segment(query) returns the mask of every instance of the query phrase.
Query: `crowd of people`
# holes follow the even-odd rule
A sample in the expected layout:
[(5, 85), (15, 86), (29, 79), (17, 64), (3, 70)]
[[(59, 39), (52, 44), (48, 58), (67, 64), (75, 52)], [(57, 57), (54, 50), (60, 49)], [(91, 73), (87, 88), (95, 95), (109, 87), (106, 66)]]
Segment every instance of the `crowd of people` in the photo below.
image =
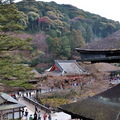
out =
[(117, 75), (112, 76), (111, 75), (110, 80), (120, 80), (120, 75), (118, 73)]
[[(40, 112), (42, 111), (38, 110), (36, 106), (35, 105), (35, 110), (34, 114), (29, 113), (28, 109), (24, 109), (24, 108), (21, 109), (22, 117), (24, 120), (52, 120), (51, 114), (49, 112), (49, 114), (45, 112), (44, 114)], [(17, 98), (25, 96), (28, 97), (33, 97), (33, 95), (36, 95), (36, 91), (31, 91), (33, 92), (29, 91), (25, 91), (27, 92), (21, 92), (11, 93), (10, 96), (11, 96), (15, 99), (19, 99)]]
[[(35, 111), (33, 115), (31, 113), (28, 119), (28, 110), (27, 109), (24, 111), (24, 108), (21, 110), (22, 111), (22, 117), (25, 117), (26, 118), (26, 120), (52, 120), (51, 114), (50, 113), (48, 114), (45, 112), (44, 113), (43, 116), (41, 116), (41, 111), (39, 111), (35, 108)], [(43, 117), (43, 118), (42, 118)]]

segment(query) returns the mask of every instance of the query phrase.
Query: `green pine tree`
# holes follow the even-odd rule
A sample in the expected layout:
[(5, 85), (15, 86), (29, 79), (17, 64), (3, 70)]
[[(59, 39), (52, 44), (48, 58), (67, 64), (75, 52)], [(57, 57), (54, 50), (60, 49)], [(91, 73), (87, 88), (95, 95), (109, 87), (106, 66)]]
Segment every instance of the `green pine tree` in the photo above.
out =
[[(0, 79), (1, 81), (13, 86), (25, 86), (23, 85), (27, 82), (26, 81), (33, 78), (33, 73), (29, 72), (32, 70), (29, 67), (22, 64), (20, 64), (21, 60), (19, 60), (17, 56), (14, 55), (14, 51), (17, 50), (27, 50), (31, 49), (30, 44), (31, 46), (30, 41), (31, 39), (29, 38), (25, 39), (17, 38), (10, 33), (19, 30), (23, 30), (24, 28), (22, 24), (21, 23), (21, 19), (23, 19), (23, 17), (17, 9), (13, 3), (11, 4), (5, 4), (1, 3), (0, 8), (0, 44)], [(8, 80), (10, 81), (5, 81)]]

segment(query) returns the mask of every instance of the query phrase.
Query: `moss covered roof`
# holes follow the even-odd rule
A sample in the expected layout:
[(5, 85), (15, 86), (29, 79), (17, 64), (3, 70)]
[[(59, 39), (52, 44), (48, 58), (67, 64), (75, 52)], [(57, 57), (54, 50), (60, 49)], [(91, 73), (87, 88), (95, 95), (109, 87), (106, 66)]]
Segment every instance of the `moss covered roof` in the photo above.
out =
[(81, 101), (76, 102), (71, 104), (67, 104), (62, 106), (60, 106), (60, 110), (61, 109), (66, 112), (71, 114), (72, 116), (72, 114), (77, 115), (81, 118), (82, 117), (88, 118), (94, 120), (118, 120), (120, 113), (120, 85), (118, 85), (108, 90), (97, 95), (86, 99)]

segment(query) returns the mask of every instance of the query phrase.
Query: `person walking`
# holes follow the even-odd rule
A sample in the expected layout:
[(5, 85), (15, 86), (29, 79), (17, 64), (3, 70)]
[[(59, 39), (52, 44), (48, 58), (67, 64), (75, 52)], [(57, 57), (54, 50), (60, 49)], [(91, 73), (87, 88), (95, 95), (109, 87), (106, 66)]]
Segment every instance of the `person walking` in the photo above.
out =
[(43, 120), (46, 120), (47, 118), (47, 116), (46, 111), (43, 116)]
[(49, 112), (48, 119), (48, 120), (52, 120), (51, 114)]
[(28, 116), (28, 110), (26, 108), (25, 114), (26, 120)]
[(35, 112), (38, 112), (37, 106), (35, 104)]
[(26, 92), (26, 96), (28, 97), (28, 92)]
[(36, 111), (35, 111), (33, 120), (37, 120), (37, 115)]
[(42, 120), (41, 119), (40, 111), (38, 111), (37, 117), (38, 115), (38, 120)]
[(30, 114), (29, 120), (33, 120), (32, 114), (31, 116)]
[(31, 97), (31, 92), (29, 92), (29, 97)]
[(24, 108), (22, 108), (21, 112), (22, 110), (22, 118), (24, 115)]

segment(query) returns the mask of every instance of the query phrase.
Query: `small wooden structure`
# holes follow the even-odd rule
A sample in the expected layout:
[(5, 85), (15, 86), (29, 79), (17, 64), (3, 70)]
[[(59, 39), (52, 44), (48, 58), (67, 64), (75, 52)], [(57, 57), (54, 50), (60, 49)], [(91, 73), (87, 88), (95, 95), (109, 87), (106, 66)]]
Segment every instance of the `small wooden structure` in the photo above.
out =
[(26, 107), (25, 106), (19, 103), (19, 102), (9, 95), (5, 93), (0, 93), (0, 120), (14, 120), (18, 118), (20, 119), (22, 117), (22, 113), (21, 112), (22, 108)]

